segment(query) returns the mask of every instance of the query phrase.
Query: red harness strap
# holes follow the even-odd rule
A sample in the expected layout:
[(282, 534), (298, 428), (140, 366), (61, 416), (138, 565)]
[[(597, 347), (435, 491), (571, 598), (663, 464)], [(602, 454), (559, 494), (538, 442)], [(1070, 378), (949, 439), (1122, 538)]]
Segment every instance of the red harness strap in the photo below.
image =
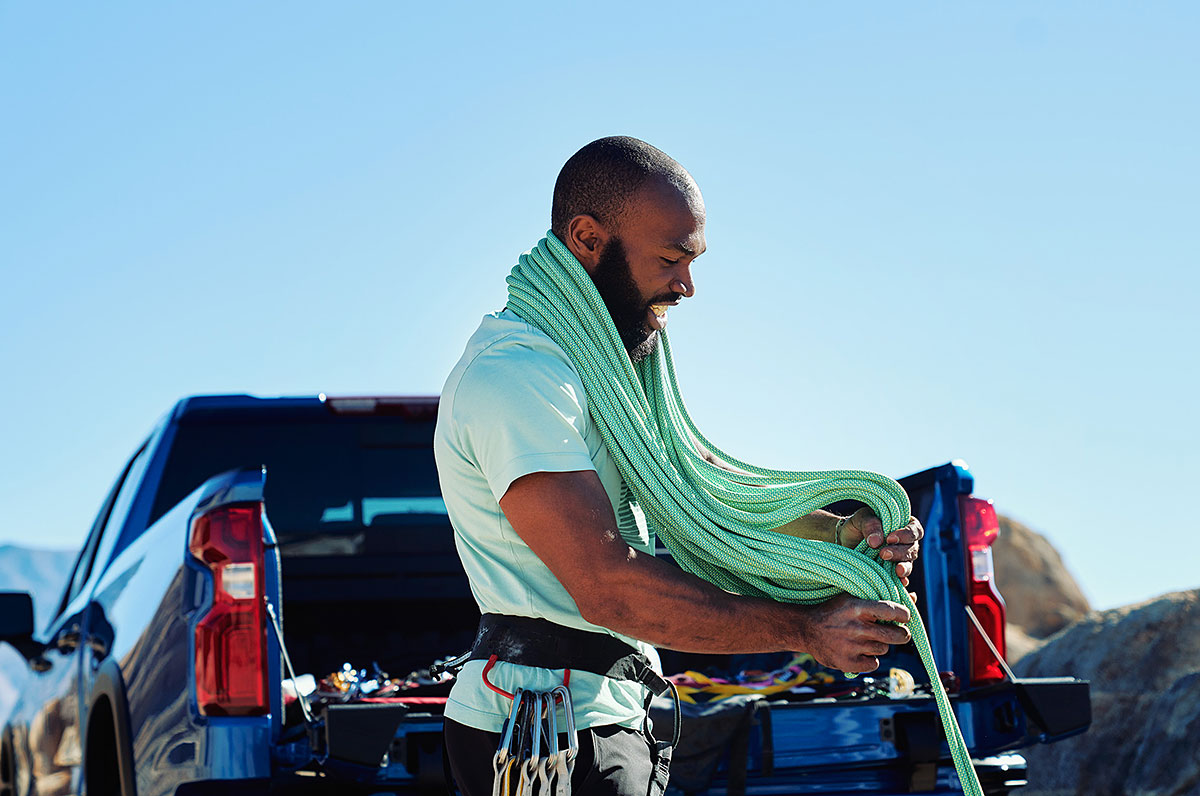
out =
[[(492, 691), (505, 697), (511, 700), (514, 698), (514, 694), (508, 692), (491, 683), (488, 676), (498, 659), (498, 655), (492, 654), (485, 665), (482, 674), (483, 683)], [(564, 687), (569, 687), (571, 669), (565, 669), (563, 683)], [(556, 702), (561, 702), (561, 696), (556, 696)]]

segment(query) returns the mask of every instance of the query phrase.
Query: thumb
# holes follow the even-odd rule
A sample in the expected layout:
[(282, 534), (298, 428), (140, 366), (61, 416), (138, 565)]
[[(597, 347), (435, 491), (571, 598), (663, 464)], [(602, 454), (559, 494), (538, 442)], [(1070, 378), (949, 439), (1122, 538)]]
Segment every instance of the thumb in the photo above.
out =
[(882, 538), (882, 524), (872, 510), (868, 507), (861, 507), (851, 515), (838, 522), (837, 540), (844, 546), (855, 548), (863, 539), (868, 537), (872, 534), (878, 534), (881, 542)]

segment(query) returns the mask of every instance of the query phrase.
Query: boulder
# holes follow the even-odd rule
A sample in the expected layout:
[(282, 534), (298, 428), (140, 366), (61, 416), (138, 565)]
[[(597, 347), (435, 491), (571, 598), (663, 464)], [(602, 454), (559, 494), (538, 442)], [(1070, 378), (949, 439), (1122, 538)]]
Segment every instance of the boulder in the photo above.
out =
[(1200, 643), (1200, 590), (1173, 593), (1139, 604), (1091, 614), (1046, 641), (1040, 648), (1029, 653), (1014, 667), (1019, 677), (1070, 675), (1091, 681), (1093, 724), (1085, 734), (1059, 742), (1022, 750), (1028, 760), (1030, 785), (1021, 795), (1082, 794), (1101, 796), (1186, 796), (1200, 793)]
[[(1018, 522), (1001, 515), (999, 536), (992, 547), (997, 585), (1006, 603), (1008, 624), (1015, 626), (1031, 639), (1044, 639), (1086, 615), (1090, 610), (1090, 605), (1079, 586), (1067, 570), (1058, 552), (1044, 537)], [(1018, 648), (1025, 649), (1022, 639), (1018, 639)]]
[(1009, 622), (1006, 626), (1005, 638), (1006, 644), (1006, 661), (1012, 665), (1029, 653), (1037, 649), (1043, 644), (1044, 640), (1029, 636), (1022, 628)]

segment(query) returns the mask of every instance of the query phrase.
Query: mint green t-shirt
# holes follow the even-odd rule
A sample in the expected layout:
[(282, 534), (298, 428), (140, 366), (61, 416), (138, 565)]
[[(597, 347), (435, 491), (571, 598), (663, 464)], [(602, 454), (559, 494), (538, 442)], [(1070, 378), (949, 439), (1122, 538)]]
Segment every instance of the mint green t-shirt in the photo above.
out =
[[(567, 356), (554, 341), (507, 309), (484, 318), (443, 388), (434, 441), (434, 449), (441, 487), (461, 559), (480, 612), (543, 618), (562, 625), (613, 635), (641, 649), (659, 669), (657, 653), (651, 646), (584, 621), (568, 592), (508, 523), (498, 503), (514, 480), (534, 472), (596, 471), (612, 503), (622, 537), (633, 548), (653, 555), (654, 542), (590, 416), (581, 379)], [(640, 685), (573, 670), (569, 683), (578, 728), (615, 724), (636, 728), (642, 723), (646, 689)], [(461, 670), (445, 708), (445, 717), (478, 729), (497, 732), (512, 708), (510, 700), (486, 688), (481, 678), (484, 661), (472, 661)], [(489, 674), (490, 682), (511, 693), (517, 687), (545, 691), (563, 683), (563, 671), (540, 669), (498, 662)]]

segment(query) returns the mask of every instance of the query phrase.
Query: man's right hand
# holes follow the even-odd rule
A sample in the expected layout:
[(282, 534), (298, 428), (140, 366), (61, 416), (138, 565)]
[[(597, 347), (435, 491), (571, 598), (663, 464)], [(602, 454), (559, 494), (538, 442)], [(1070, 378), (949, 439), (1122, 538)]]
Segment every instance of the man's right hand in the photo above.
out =
[(888, 622), (906, 623), (911, 617), (907, 608), (895, 602), (862, 600), (843, 594), (817, 605), (805, 606), (802, 634), (806, 641), (804, 650), (824, 666), (846, 672), (869, 672), (879, 667), (878, 657), (887, 653), (890, 645), (905, 644), (912, 638), (907, 628)]

